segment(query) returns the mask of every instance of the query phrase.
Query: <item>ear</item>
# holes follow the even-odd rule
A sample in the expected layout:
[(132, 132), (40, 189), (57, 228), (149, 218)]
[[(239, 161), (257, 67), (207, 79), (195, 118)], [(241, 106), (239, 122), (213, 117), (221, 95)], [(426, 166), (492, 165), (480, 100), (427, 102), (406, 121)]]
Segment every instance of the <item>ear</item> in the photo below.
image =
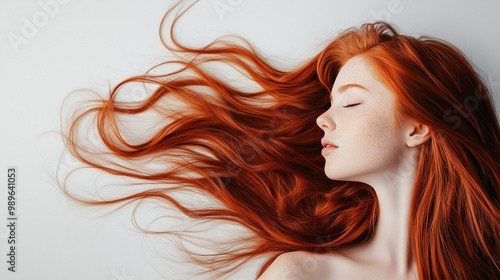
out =
[(430, 132), (430, 128), (426, 125), (423, 124), (416, 121), (410, 121), (407, 127), (406, 133), (405, 135), (406, 139), (406, 143), (408, 147), (415, 147), (420, 145), (427, 141), (430, 137), (431, 136)]

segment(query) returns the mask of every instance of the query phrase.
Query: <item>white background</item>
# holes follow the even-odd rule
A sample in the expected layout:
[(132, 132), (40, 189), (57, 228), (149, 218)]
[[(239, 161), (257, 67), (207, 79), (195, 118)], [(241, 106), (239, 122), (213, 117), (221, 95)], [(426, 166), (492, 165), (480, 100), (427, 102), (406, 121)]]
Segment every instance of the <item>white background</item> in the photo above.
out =
[[(18, 260), (16, 273), (8, 272), (5, 260), (7, 252), (7, 226), (0, 226), (0, 279), (104, 279), (108, 280), (143, 279), (162, 279), (154, 269), (161, 266), (152, 252), (143, 242), (143, 235), (134, 230), (129, 220), (132, 208), (127, 207), (115, 214), (101, 218), (95, 217), (90, 209), (78, 209), (71, 206), (52, 183), (50, 177), (62, 151), (62, 141), (55, 133), (41, 134), (47, 131), (59, 129), (59, 112), (62, 101), (69, 92), (80, 88), (103, 89), (109, 83), (112, 87), (125, 78), (140, 74), (162, 60), (166, 52), (160, 42), (158, 32), (159, 22), (172, 1), (120, 1), (76, 0), (56, 2), (52, 0), (30, 1), (0, 0), (0, 154), (2, 181), (0, 191), (0, 217), (6, 225), (7, 210), (6, 171), (8, 166), (17, 166), (19, 178), (18, 193)], [(221, 35), (231, 32), (244, 36), (267, 56), (291, 65), (307, 58), (320, 51), (319, 45), (343, 29), (380, 19), (394, 21), (402, 32), (412, 35), (431, 35), (447, 40), (462, 50), (486, 76), (491, 85), (496, 103), (499, 109), (500, 77), (500, 37), (498, 33), (500, 25), (500, 1), (455, 1), (367, 0), (363, 1), (291, 0), (203, 0), (189, 11), (180, 24), (179, 40), (198, 47)], [(170, 274), (167, 279), (187, 279), (172, 269), (183, 269), (172, 262), (164, 267)], [(253, 279), (257, 268), (239, 274), (230, 279)], [(36, 30), (22, 34), (27, 25), (37, 23)], [(23, 43), (15, 44), (12, 37), (24, 38)], [(232, 9), (216, 10), (224, 5)]]

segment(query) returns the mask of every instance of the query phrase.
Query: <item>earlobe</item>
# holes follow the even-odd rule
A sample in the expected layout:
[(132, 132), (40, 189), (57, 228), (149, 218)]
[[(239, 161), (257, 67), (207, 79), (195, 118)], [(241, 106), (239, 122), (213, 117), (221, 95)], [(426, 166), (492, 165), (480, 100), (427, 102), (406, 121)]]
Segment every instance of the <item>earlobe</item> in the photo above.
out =
[(428, 126), (420, 123), (413, 123), (409, 130), (409, 134), (407, 134), (407, 138), (406, 142), (408, 147), (414, 147), (422, 144), (427, 141), (430, 137), (431, 136), (430, 129)]

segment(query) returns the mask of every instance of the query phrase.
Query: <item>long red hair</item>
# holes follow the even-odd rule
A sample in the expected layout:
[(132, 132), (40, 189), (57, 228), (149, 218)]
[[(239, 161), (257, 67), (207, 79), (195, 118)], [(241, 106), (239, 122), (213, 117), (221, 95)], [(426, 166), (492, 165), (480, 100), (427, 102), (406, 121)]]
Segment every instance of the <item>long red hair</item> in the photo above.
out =
[[(178, 43), (173, 36), (174, 24), (185, 11), (176, 15), (170, 29), (171, 45), (164, 43), (166, 48), (179, 56), (179, 60), (172, 60), (159, 64), (156, 69), (170, 65), (182, 66), (179, 70), (154, 75), (150, 73), (126, 79), (111, 90), (107, 98), (89, 101), (91, 106), (75, 112), (63, 131), (65, 146), (72, 155), (87, 165), (109, 173), (133, 178), (156, 186), (111, 199), (87, 199), (69, 191), (63, 183), (60, 188), (73, 200), (88, 205), (102, 205), (156, 199), (171, 205), (192, 219), (235, 223), (249, 230), (252, 238), (245, 238), (247, 246), (212, 254), (188, 254), (194, 262), (221, 276), (234, 270), (251, 258), (271, 254), (258, 273), (259, 277), (280, 253), (299, 250), (319, 253), (332, 252), (367, 241), (373, 236), (378, 214), (378, 204), (374, 190), (368, 185), (357, 182), (333, 181), (326, 177), (320, 143), (323, 133), (316, 124), (316, 118), (330, 107), (329, 95), (339, 69), (352, 57), (363, 54), (373, 64), (379, 77), (396, 95), (395, 127), (408, 116), (432, 127), (431, 138), (422, 145), (410, 212), (410, 257), (416, 261), (421, 279), (500, 279), (500, 128), (489, 89), (462, 53), (450, 44), (432, 37), (416, 38), (399, 34), (395, 27), (381, 21), (342, 31), (322, 52), (291, 70), (280, 70), (265, 59), (245, 40), (239, 36), (222, 37), (201, 49), (189, 48)], [(127, 123), (117, 121), (122, 117), (126, 119), (156, 110), (172, 120), (150, 131), (151, 135), (141, 140), (127, 141)], [(204, 68), (210, 62), (221, 62), (238, 70), (259, 88), (251, 90), (239, 88)], [(190, 207), (173, 198), (172, 191), (181, 189), (207, 194), (221, 203), (218, 207), (202, 208)], [(130, 83), (152, 84), (158, 88), (145, 100), (132, 102), (118, 101), (118, 94)], [(82, 121), (93, 116), (102, 150), (81, 142)], [(184, 103), (184, 107), (163, 108), (165, 98), (176, 98)], [(154, 159), (170, 166), (149, 171), (143, 163)], [(147, 233), (181, 235), (172, 231), (151, 231), (137, 227)], [(166, 13), (164, 20), (170, 16), (176, 5)], [(124, 160), (130, 167), (117, 161)]]

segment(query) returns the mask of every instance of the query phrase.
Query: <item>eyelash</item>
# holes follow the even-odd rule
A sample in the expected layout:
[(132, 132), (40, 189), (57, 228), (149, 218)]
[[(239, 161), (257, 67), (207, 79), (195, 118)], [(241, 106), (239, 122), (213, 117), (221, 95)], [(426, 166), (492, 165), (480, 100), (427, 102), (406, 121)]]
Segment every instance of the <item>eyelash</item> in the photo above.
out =
[(345, 106), (341, 106), (344, 108), (354, 107), (355, 106), (360, 104), (362, 103), (354, 103), (356, 104), (352, 104)]

